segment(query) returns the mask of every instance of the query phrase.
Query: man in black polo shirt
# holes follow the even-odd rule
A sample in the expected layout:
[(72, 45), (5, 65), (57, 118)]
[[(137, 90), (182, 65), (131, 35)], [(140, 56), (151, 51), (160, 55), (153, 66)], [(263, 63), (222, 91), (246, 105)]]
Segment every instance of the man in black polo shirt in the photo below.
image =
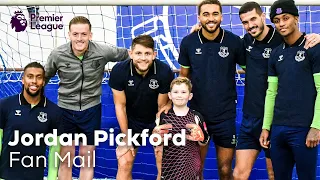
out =
[[(44, 160), (40, 158), (37, 160), (38, 157), (45, 157), (46, 145), (42, 137), (40, 141), (40, 145), (36, 145), (35, 142), (29, 146), (25, 146), (20, 140), (16, 145), (9, 145), (9, 141), (14, 142), (18, 138), (14, 136), (14, 131), (19, 130), (19, 138), (26, 133), (32, 134), (35, 140), (35, 134), (42, 133), (44, 136), (49, 133), (53, 133), (53, 129), (58, 129), (58, 136), (60, 132), (59, 123), (62, 113), (59, 107), (45, 97), (43, 93), (45, 81), (45, 74), (44, 67), (40, 64), (36, 62), (32, 62), (25, 67), (22, 79), (23, 89), (22, 93), (2, 99), (0, 101), (0, 127), (3, 132), (1, 132), (2, 147), (0, 161), (0, 178), (7, 180), (42, 180), (44, 176), (44, 171), (46, 164)], [(58, 169), (55, 165), (55, 152), (59, 153), (59, 145), (50, 147), (48, 179), (55, 180), (57, 176)], [(28, 158), (22, 159), (28, 156), (32, 157), (32, 161)]]
[[(221, 28), (220, 26), (222, 19), (222, 8), (219, 0), (204, 0), (198, 6), (198, 17), (202, 27), (200, 31), (194, 32), (183, 38), (180, 48), (179, 63), (181, 66), (181, 71), (180, 76), (189, 77), (194, 85), (193, 92), (194, 96), (190, 103), (190, 108), (200, 112), (203, 116), (208, 128), (208, 131), (214, 141), (216, 149), (218, 164), (219, 178), (228, 180), (232, 178), (232, 162), (234, 151), (236, 144), (236, 129), (235, 125), (236, 111), (236, 99), (237, 99), (235, 78), (236, 64), (245, 65), (245, 56), (243, 44), (240, 38), (234, 34)], [(202, 150), (202, 157), (204, 162), (207, 146)]]
[[(271, 25), (267, 25), (265, 20), (267, 16), (263, 13), (259, 4), (255, 2), (247, 2), (241, 6), (239, 13), (244, 29), (248, 32), (243, 38), (246, 50), (246, 82), (243, 109), (243, 118), (241, 123), (240, 132), (238, 136), (238, 141), (236, 149), (236, 164), (233, 175), (235, 180), (248, 179), (256, 159), (261, 151), (261, 147), (259, 139), (261, 133), (264, 113), (264, 106), (266, 91), (268, 87), (267, 81), (268, 67), (268, 60), (272, 51), (278, 46), (283, 43), (283, 38)], [(319, 43), (320, 35), (316, 34), (305, 35), (307, 39), (306, 41), (305, 48), (312, 47)], [(265, 153), (268, 175), (270, 180), (274, 179), (269, 149), (264, 149)]]
[[(167, 93), (170, 91), (170, 84), (174, 77), (173, 73), (170, 67), (156, 58), (156, 53), (154, 50), (154, 41), (150, 35), (140, 35), (133, 39), (130, 52), (129, 53), (131, 60), (124, 61), (117, 64), (113, 67), (110, 77), (109, 84), (113, 92), (116, 115), (120, 126), (121, 132), (127, 135), (128, 133), (128, 129), (132, 130), (132, 134), (141, 133), (144, 129), (148, 129), (150, 134), (155, 126), (155, 121), (157, 112), (166, 105), (169, 101)], [(137, 150), (137, 144), (133, 147), (129, 146), (119, 146), (116, 151), (118, 160), (117, 180), (123, 179), (125, 180), (132, 179), (131, 171)], [(158, 165), (162, 163), (157, 159), (157, 166), (160, 172), (161, 170)], [(138, 141), (141, 146), (142, 140), (143, 139), (139, 138)], [(122, 141), (127, 142), (126, 136)], [(167, 109), (172, 108), (169, 105)]]
[(270, 140), (271, 144), (270, 150), (275, 179), (287, 180), (292, 179), (292, 171), (295, 164), (299, 180), (316, 180), (316, 175), (318, 150), (317, 146), (320, 141), (320, 51), (320, 46), (318, 45), (307, 50), (304, 47), (306, 40), (303, 33), (300, 32), (298, 27), (299, 17), (297, 8), (292, 0), (282, 1), (277, 0), (271, 7), (270, 12), (270, 20), (274, 23), (277, 30), (284, 38), (284, 42), (273, 51), (269, 60), (268, 81), (268, 88), (266, 96), (264, 117), (262, 131), (260, 139), (261, 146), (266, 147), (269, 143), (268, 139), (270, 130), (272, 131)]

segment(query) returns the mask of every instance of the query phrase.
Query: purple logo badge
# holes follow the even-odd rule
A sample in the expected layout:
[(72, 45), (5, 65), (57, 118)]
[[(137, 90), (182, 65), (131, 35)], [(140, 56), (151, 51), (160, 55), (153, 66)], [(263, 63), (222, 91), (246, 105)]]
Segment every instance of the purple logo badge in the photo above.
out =
[(282, 8), (277, 8), (276, 10), (276, 14), (281, 14), (282, 12)]
[(13, 12), (16, 14), (13, 17), (12, 15), (11, 21), (10, 21), (12, 29), (15, 29), (15, 32), (20, 32), (25, 30), (27, 26), (27, 21), (24, 15), (21, 10)]

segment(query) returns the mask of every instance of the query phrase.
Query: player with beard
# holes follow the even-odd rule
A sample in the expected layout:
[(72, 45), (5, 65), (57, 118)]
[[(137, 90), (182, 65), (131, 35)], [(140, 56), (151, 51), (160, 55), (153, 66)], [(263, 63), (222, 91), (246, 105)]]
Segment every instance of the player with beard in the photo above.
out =
[[(168, 93), (170, 90), (170, 84), (174, 77), (173, 73), (169, 66), (156, 58), (156, 53), (154, 50), (154, 39), (149, 35), (140, 35), (133, 39), (130, 52), (129, 53), (131, 60), (127, 60), (119, 63), (114, 66), (110, 75), (109, 84), (112, 89), (114, 100), (116, 114), (121, 130), (126, 136), (123, 140), (126, 144), (125, 146), (118, 146), (116, 153), (118, 161), (118, 165), (117, 180), (128, 180), (132, 179), (132, 169), (135, 157), (139, 146), (142, 143), (142, 138), (139, 136), (137, 140), (139, 144), (135, 144), (131, 146), (127, 144), (127, 140), (128, 130), (131, 130), (133, 135), (137, 133), (141, 133), (144, 129), (148, 129), (150, 134), (155, 126), (156, 113), (165, 106), (169, 102)], [(161, 160), (162, 154), (156, 154), (158, 172), (160, 173)]]
[[(34, 139), (36, 133), (42, 133), (44, 136), (49, 133), (53, 133), (53, 129), (57, 129), (59, 134), (61, 133), (60, 122), (62, 112), (59, 107), (44, 96), (45, 75), (44, 68), (42, 65), (36, 62), (31, 62), (24, 69), (24, 73), (22, 79), (23, 89), (21, 93), (0, 100), (0, 129), (1, 127), (0, 139), (2, 142), (0, 148), (1, 153), (0, 162), (0, 178), (14, 180), (42, 180), (44, 177), (44, 170), (46, 166), (45, 162), (40, 159), (37, 163), (34, 161), (28, 161), (31, 159), (27, 158), (23, 161), (26, 165), (32, 164), (32, 167), (25, 167), (21, 161), (13, 161), (13, 157), (21, 160), (24, 157), (29, 156), (35, 159), (37, 157), (46, 155), (46, 145), (43, 139), (40, 141), (40, 145), (33, 144), (29, 146), (25, 146), (19, 141), (17, 145), (13, 146), (7, 144), (14, 139), (14, 130), (19, 130), (19, 135), (21, 136), (26, 133), (32, 134)], [(55, 165), (54, 153), (59, 152), (59, 145), (50, 147), (49, 155), (48, 180), (56, 180), (58, 169)], [(10, 155), (11, 152), (18, 152), (21, 154)]]
[[(271, 141), (271, 146), (270, 151), (275, 179), (287, 180), (292, 179), (292, 171), (295, 164), (299, 180), (316, 180), (318, 148), (317, 147), (320, 142), (320, 46), (318, 45), (312, 48), (306, 50), (304, 47), (306, 40), (304, 33), (299, 31), (299, 12), (293, 0), (278, 0), (273, 3), (270, 9), (270, 18), (274, 25), (285, 41), (274, 49), (270, 57), (268, 64), (268, 89), (266, 94), (263, 124), (260, 140), (261, 146), (266, 148)], [(269, 142), (268, 137), (271, 136)]]
[[(207, 125), (208, 131), (212, 139), (215, 144), (218, 164), (219, 175), (220, 179), (232, 179), (232, 161), (236, 143), (236, 128), (235, 124), (236, 112), (236, 102), (237, 96), (235, 78), (236, 64), (245, 65), (245, 54), (243, 44), (240, 38), (236, 35), (220, 27), (222, 19), (222, 10), (221, 3), (217, 0), (204, 0), (198, 6), (198, 18), (202, 26), (201, 30), (193, 33), (183, 38), (180, 48), (179, 61), (181, 68), (180, 76), (189, 77), (194, 86), (193, 91), (194, 97), (190, 102), (190, 108), (195, 110), (202, 114)], [(205, 158), (208, 146), (202, 149), (202, 155), (203, 164)]]
[[(243, 38), (246, 50), (246, 81), (243, 111), (243, 118), (241, 123), (240, 132), (238, 136), (238, 141), (236, 149), (236, 164), (233, 175), (235, 180), (248, 179), (256, 159), (261, 149), (259, 138), (261, 133), (264, 113), (264, 106), (266, 91), (268, 87), (267, 81), (268, 67), (268, 60), (272, 51), (278, 46), (283, 43), (283, 38), (271, 25), (267, 25), (265, 21), (266, 17), (258, 3), (254, 2), (248, 2), (243, 4), (239, 11), (239, 15), (245, 29), (248, 33)], [(306, 35), (307, 40), (305, 46), (306, 49), (319, 43), (320, 35), (314, 34)], [(268, 149), (264, 149), (265, 153), (268, 175), (270, 180), (274, 179), (272, 165), (270, 157), (270, 153)]]

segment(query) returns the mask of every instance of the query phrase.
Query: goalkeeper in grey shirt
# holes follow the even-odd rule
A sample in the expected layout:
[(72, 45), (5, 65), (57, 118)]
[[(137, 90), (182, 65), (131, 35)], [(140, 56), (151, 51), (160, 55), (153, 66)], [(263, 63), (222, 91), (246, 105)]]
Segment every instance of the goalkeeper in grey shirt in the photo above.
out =
[[(105, 65), (109, 62), (121, 61), (129, 58), (127, 49), (98, 44), (90, 41), (92, 39), (91, 24), (89, 20), (82, 16), (76, 16), (69, 23), (69, 34), (70, 42), (54, 49), (49, 56), (45, 67), (46, 73), (46, 84), (57, 72), (60, 79), (58, 94), (58, 105), (63, 111), (62, 121), (63, 125), (63, 133), (82, 133), (86, 135), (86, 140), (81, 143), (78, 156), (82, 156), (84, 160), (81, 164), (80, 177), (81, 180), (89, 180), (93, 179), (94, 172), (93, 161), (93, 153), (95, 149), (94, 142), (94, 131), (100, 129), (101, 123), (101, 100), (100, 100), (102, 89), (101, 85), (103, 77)], [(61, 161), (59, 172), (59, 179), (68, 180), (72, 180), (72, 163), (75, 153), (75, 145), (73, 139), (73, 144), (69, 146), (62, 146), (60, 154), (62, 158), (69, 154), (71, 162), (67, 159)]]

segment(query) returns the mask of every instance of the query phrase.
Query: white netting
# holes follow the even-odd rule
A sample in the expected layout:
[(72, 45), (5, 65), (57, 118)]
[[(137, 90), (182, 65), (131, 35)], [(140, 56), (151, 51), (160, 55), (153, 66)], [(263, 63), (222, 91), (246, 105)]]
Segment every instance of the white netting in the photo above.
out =
[[(132, 38), (139, 34), (144, 33), (152, 35), (157, 42), (158, 58), (169, 63), (174, 70), (179, 68), (177, 61), (179, 50), (179, 44), (184, 36), (190, 33), (190, 29), (197, 21), (197, 12), (195, 6), (40, 6), (38, 10), (39, 14), (43, 16), (63, 16), (62, 22), (55, 22), (58, 24), (63, 24), (64, 28), (61, 30), (55, 30), (49, 31), (41, 29), (31, 29), (29, 24), (25, 31), (17, 32), (12, 28), (10, 22), (16, 11), (20, 10), (28, 20), (29, 14), (27, 6), (0, 6), (0, 98), (14, 94), (21, 91), (21, 73), (18, 71), (31, 61), (37, 61), (45, 64), (47, 57), (53, 48), (68, 42), (68, 23), (75, 15), (82, 15), (88, 17), (92, 23), (93, 41), (97, 41), (101, 43), (107, 43), (129, 48), (131, 43)], [(103, 145), (97, 148), (96, 155), (96, 159), (95, 178), (115, 178), (117, 167), (117, 162), (115, 156), (114, 147)], [(141, 150), (136, 160), (133, 171), (134, 178), (141, 179), (155, 179), (156, 173), (155, 163), (152, 148), (141, 148)], [(300, 6), (300, 30), (307, 33), (313, 32), (320, 33), (320, 6)], [(108, 75), (106, 74), (103, 83), (103, 93), (102, 97), (103, 107), (102, 127), (105, 129), (112, 128), (118, 129), (118, 125), (115, 116), (111, 92), (108, 86)], [(224, 20), (222, 24), (223, 28), (231, 31), (241, 36), (245, 33), (239, 20), (238, 11), (239, 7), (235, 6), (223, 6)], [(215, 153), (215, 149), (211, 146), (205, 168), (205, 178), (214, 179), (218, 178)], [(263, 155), (258, 160), (252, 173), (253, 179), (266, 179), (267, 177)], [(57, 96), (57, 91), (59, 79), (55, 76), (46, 88), (46, 94), (52, 101), (56, 102)], [(236, 75), (238, 95), (238, 124), (240, 123), (242, 102), (244, 93), (242, 84), (243, 76)], [(78, 175), (80, 169), (74, 168), (74, 176)], [(269, 12), (268, 7), (264, 7), (265, 12)]]

